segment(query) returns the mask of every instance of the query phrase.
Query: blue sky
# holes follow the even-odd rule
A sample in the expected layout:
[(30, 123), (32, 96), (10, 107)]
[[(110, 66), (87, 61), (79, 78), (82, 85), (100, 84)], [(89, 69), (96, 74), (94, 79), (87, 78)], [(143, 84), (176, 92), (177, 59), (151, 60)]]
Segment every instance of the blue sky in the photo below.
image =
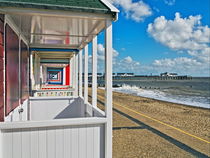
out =
[[(118, 22), (113, 23), (113, 37), (114, 59), (113, 72), (133, 72), (136, 74), (146, 75), (153, 74), (158, 74), (162, 72), (175, 72), (181, 75), (204, 76), (210, 76), (209, 68), (210, 66), (209, 60), (210, 56), (210, 10), (210, 0), (134, 0), (109, 0), (120, 10)], [(98, 48), (99, 56), (99, 60), (101, 59), (101, 65), (104, 61), (100, 57), (104, 50), (102, 39), (103, 35), (99, 38), (99, 44)]]

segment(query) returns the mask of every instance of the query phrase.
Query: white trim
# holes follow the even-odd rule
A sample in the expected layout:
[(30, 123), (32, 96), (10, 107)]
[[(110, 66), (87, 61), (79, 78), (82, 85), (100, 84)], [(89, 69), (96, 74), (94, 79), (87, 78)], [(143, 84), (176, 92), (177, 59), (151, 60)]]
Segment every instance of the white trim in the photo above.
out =
[(95, 36), (92, 41), (92, 106), (95, 106), (96, 108), (97, 104), (97, 36)]
[(63, 85), (66, 85), (66, 67), (64, 67), (63, 70)]
[(103, 3), (113, 12), (119, 13), (119, 10), (113, 5), (108, 1), (106, 0), (99, 0)]
[(84, 61), (85, 59), (84, 64), (84, 102), (85, 104), (88, 103), (88, 45), (86, 45), (85, 48), (85, 54), (84, 59), (85, 57)]
[(110, 14), (91, 13), (86, 12), (82, 12), (64, 11), (49, 10), (35, 9), (31, 9), (33, 8), (28, 9), (16, 8), (6, 7), (4, 8), (0, 8), (0, 13), (7, 14), (23, 15), (40, 16), (45, 16), (62, 17), (69, 17), (85, 19), (95, 19), (93, 20), (102, 19), (100, 20), (111, 19), (109, 20), (113, 19), (112, 15)]
[(5, 122), (6, 114), (6, 58), (5, 57), (6, 53), (5, 49), (6, 51), (6, 43), (5, 45), (6, 39), (6, 33), (5, 32), (6, 26), (5, 15), (4, 18), (4, 49), (3, 56), (4, 54), (3, 61), (3, 67), (4, 65), (3, 72), (3, 79), (4, 91), (3, 95), (4, 103), (4, 120)]
[(83, 58), (82, 60), (83, 54), (83, 50), (80, 50), (79, 53), (79, 96), (82, 97), (83, 95), (82, 85), (83, 87), (82, 83), (83, 85), (82, 79), (82, 75), (83, 67), (82, 69), (83, 62), (82, 64)]
[(78, 96), (78, 54), (79, 53), (75, 54), (75, 96)]
[(103, 124), (107, 122), (107, 118), (93, 117), (91, 118), (80, 118), (62, 119), (42, 121), (33, 121), (15, 122), (11, 122), (1, 123), (0, 126), (0, 130), (18, 129), (33, 128), (50, 127), (66, 126), (83, 125), (99, 124)]
[(105, 158), (112, 158), (112, 55), (113, 51), (112, 46), (112, 21), (107, 20), (106, 22), (105, 37), (105, 97), (105, 111), (107, 119), (108, 120), (107, 123), (105, 127), (105, 133), (106, 131), (105, 138), (105, 143), (106, 141), (105, 148)]

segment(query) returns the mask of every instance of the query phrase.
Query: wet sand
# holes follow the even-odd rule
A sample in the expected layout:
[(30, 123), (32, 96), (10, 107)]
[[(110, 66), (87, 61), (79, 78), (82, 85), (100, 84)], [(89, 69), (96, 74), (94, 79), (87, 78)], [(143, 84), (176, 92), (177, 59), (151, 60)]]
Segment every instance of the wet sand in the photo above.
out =
[[(120, 158), (161, 157), (210, 157), (210, 144), (208, 143), (210, 140), (210, 109), (197, 108), (189, 106), (150, 99), (132, 95), (115, 92), (113, 94), (113, 142), (113, 158)], [(102, 109), (104, 109), (103, 102), (104, 104), (104, 91), (100, 89), (98, 91), (98, 106)], [(171, 126), (172, 126), (178, 129), (171, 128), (144, 116), (147, 116)], [(188, 134), (180, 132), (179, 129), (182, 130)], [(196, 138), (189, 135), (191, 135), (198, 137)], [(131, 111), (123, 107), (131, 109)], [(91, 94), (91, 89), (88, 93)], [(198, 139), (200, 138), (207, 142)], [(142, 114), (144, 115), (139, 115), (138, 113)]]

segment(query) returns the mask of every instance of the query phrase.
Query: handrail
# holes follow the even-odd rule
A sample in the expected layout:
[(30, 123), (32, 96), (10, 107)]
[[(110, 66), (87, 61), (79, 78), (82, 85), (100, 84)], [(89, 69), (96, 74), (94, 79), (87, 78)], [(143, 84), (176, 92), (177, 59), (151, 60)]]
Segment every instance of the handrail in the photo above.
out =
[(55, 120), (37, 121), (31, 121), (13, 122), (6, 122), (0, 123), (0, 130), (18, 129), (36, 128), (46, 127), (50, 127), (67, 126), (72, 126), (85, 125), (98, 124), (102, 124), (107, 123), (107, 118), (96, 117), (93, 117), (89, 118), (80, 118), (62, 119)]

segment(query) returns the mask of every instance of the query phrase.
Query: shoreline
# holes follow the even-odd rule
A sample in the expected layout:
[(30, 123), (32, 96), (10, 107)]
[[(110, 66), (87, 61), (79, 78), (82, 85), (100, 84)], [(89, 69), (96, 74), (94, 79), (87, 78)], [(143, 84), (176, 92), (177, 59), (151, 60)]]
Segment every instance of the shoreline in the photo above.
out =
[(146, 99), (150, 99), (154, 101), (159, 101), (159, 102), (175, 104), (179, 106), (181, 106), (189, 108), (201, 109), (210, 111), (210, 106), (209, 108), (197, 106), (195, 106), (187, 104), (179, 103), (165, 100), (157, 99), (155, 98), (142, 96), (133, 94), (125, 93), (117, 91), (112, 91), (115, 93), (119, 93), (133, 96), (142, 98)]
[[(129, 87), (129, 89), (121, 89), (122, 87), (118, 88), (113, 88), (113, 92), (118, 92), (126, 94), (130, 94), (130, 95), (143, 97), (153, 99), (160, 101), (164, 101), (166, 102), (179, 104), (193, 107), (197, 107), (206, 109), (210, 109), (210, 104), (203, 102), (201, 102), (191, 101), (192, 98), (192, 101), (195, 97), (199, 98), (199, 96), (194, 96), (196, 97), (190, 96), (186, 96), (182, 95), (180, 99), (178, 95), (173, 95), (169, 93), (161, 91), (162, 90), (154, 89), (144, 89), (137, 87), (137, 89), (132, 89), (132, 87)], [(207, 98), (203, 97), (201, 98), (205, 99)], [(165, 96), (168, 95), (170, 96)], [(159, 97), (160, 99), (157, 98)], [(178, 100), (179, 98), (180, 100)]]

